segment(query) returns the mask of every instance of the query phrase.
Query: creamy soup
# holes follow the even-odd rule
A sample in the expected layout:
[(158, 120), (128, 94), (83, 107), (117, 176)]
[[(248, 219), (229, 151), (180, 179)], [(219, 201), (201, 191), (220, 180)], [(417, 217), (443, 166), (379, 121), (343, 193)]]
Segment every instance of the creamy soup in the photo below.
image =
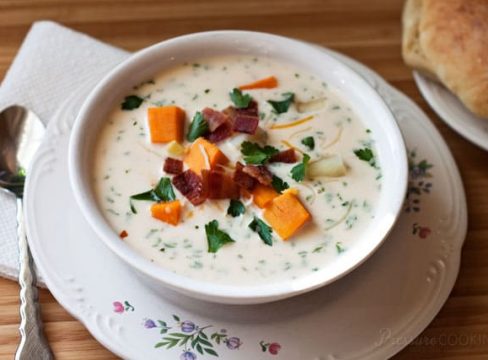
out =
[[(134, 87), (107, 118), (97, 142), (93, 184), (98, 203), (110, 225), (130, 247), (151, 261), (170, 271), (196, 279), (226, 284), (255, 285), (296, 278), (319, 270), (348, 251), (375, 216), (375, 208), (381, 189), (381, 171), (370, 132), (359, 118), (368, 114), (355, 114), (347, 102), (322, 80), (288, 64), (271, 59), (240, 56), (202, 58), (194, 63), (180, 64)], [(196, 205), (192, 204), (195, 194), (187, 194), (195, 187), (192, 178), (166, 173), (162, 167), (168, 157), (176, 160), (170, 172), (186, 171), (196, 164), (187, 155), (198, 150), (201, 154), (204, 168), (197, 178), (205, 181), (204, 171), (212, 168), (219, 173), (216, 180), (196, 195), (204, 198), (207, 191), (218, 193)], [(224, 173), (226, 181), (235, 181), (236, 161), (247, 166), (244, 178), (251, 184), (238, 185), (225, 183), (223, 189), (218, 189), (220, 176)], [(222, 140), (214, 128), (223, 119), (235, 127)], [(213, 144), (228, 161), (220, 161), (214, 167), (213, 158), (205, 144)], [(187, 138), (190, 132), (193, 138), (200, 136), (212, 140), (193, 147)], [(172, 125), (183, 119), (183, 135), (176, 133)], [(256, 187), (266, 188), (270, 198), (256, 193)], [(149, 115), (149, 107), (171, 109)], [(253, 130), (253, 117), (258, 116), (258, 129)], [(161, 123), (150, 126), (149, 116)], [(235, 118), (236, 111), (245, 115), (243, 120)], [(176, 201), (179, 207), (165, 206)], [(159, 184), (162, 191), (151, 192)], [(170, 139), (180, 136), (179, 143)], [(236, 131), (236, 127), (242, 129), (250, 133)]]

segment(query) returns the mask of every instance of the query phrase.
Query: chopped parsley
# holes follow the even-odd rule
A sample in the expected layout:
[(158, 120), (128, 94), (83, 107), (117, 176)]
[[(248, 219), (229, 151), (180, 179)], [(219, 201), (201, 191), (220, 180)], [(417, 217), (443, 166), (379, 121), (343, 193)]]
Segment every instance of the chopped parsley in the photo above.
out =
[(309, 154), (304, 154), (303, 157), (302, 162), (291, 169), (291, 176), (295, 181), (300, 182), (305, 178), (305, 176), (310, 158)]
[(230, 97), (232, 101), (237, 108), (247, 108), (252, 100), (252, 97), (248, 94), (243, 94), (241, 90), (237, 88), (234, 88), (229, 94)]
[(268, 102), (273, 108), (275, 112), (279, 114), (287, 112), (291, 104), (294, 100), (294, 93), (288, 92), (283, 94), (282, 94), (284, 98), (283, 100), (268, 100)]
[(273, 175), (271, 184), (274, 189), (279, 193), (281, 193), (285, 190), (289, 188), (289, 184), (277, 176), (275, 175)]
[(198, 138), (204, 135), (208, 132), (208, 125), (201, 112), (196, 112), (191, 122), (187, 136), (187, 140), (191, 142), (195, 141)]
[(336, 249), (339, 254), (345, 251), (345, 249), (341, 242), (338, 242), (335, 244), (336, 248)]
[(125, 97), (123, 102), (121, 104), (121, 109), (124, 110), (131, 110), (139, 108), (142, 103), (144, 99), (136, 95), (130, 95)]
[(249, 225), (249, 228), (255, 232), (257, 232), (259, 236), (263, 241), (266, 245), (272, 246), (272, 228), (269, 226), (263, 221), (255, 216), (253, 220)]
[(361, 160), (367, 162), (373, 167), (375, 167), (376, 163), (373, 151), (368, 147), (365, 147), (365, 148), (354, 150), (354, 154)]
[(302, 139), (301, 143), (306, 146), (311, 150), (314, 150), (315, 146), (315, 142), (313, 137), (311, 136), (310, 136)]
[(176, 199), (176, 198), (171, 182), (170, 178), (166, 177), (162, 177), (156, 187), (153, 189), (145, 192), (130, 196), (130, 206), (132, 213), (136, 214), (137, 212), (131, 200), (138, 200), (149, 201), (162, 202), (172, 201)]
[(227, 214), (232, 216), (233, 217), (237, 217), (245, 213), (245, 207), (243, 203), (239, 200), (231, 199), (229, 205), (227, 212)]
[(163, 177), (158, 184), (154, 190), (155, 194), (163, 201), (172, 201), (176, 199), (175, 193), (174, 193), (170, 178), (166, 177)]
[(261, 147), (259, 144), (246, 141), (241, 144), (241, 152), (244, 156), (244, 161), (248, 164), (263, 164), (271, 158), (271, 157), (279, 152), (279, 150), (271, 146), (267, 146)]
[(235, 242), (227, 233), (223, 231), (218, 228), (219, 224), (217, 220), (213, 220), (205, 225), (205, 230), (207, 239), (208, 247), (208, 253), (216, 253), (220, 248), (226, 244)]

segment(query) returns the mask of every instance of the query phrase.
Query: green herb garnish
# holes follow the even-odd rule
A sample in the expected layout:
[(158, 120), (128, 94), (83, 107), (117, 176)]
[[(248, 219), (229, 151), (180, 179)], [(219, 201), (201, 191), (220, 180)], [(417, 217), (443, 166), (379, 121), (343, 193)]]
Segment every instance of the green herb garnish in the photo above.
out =
[(227, 212), (227, 214), (232, 216), (233, 217), (237, 217), (245, 213), (245, 207), (243, 203), (239, 200), (231, 199), (229, 205)]
[(304, 154), (303, 157), (302, 162), (291, 169), (291, 176), (294, 180), (298, 182), (302, 181), (305, 177), (306, 172), (310, 158), (309, 154)]
[(345, 249), (342, 244), (341, 242), (337, 242), (336, 245), (335, 243), (336, 249), (339, 254), (345, 251)]
[(229, 94), (230, 97), (232, 101), (237, 108), (247, 108), (252, 100), (252, 97), (248, 94), (243, 94), (241, 90), (237, 88), (234, 88)]
[(230, 243), (235, 242), (227, 233), (217, 228), (219, 224), (217, 220), (213, 220), (209, 222), (209, 223), (205, 225), (205, 230), (207, 238), (208, 248), (208, 253), (215, 253), (224, 245)]
[(367, 147), (364, 147), (366, 148), (354, 150), (354, 153), (359, 159), (369, 163), (372, 167), (375, 167), (376, 165), (375, 158), (373, 153), (371, 149)]
[(170, 178), (166, 177), (163, 177), (158, 184), (154, 190), (155, 194), (162, 200), (160, 201), (172, 201), (176, 199), (175, 193), (174, 193)]
[(130, 196), (130, 206), (132, 213), (136, 214), (137, 212), (131, 200), (152, 201), (159, 202), (163, 202), (172, 201), (176, 199), (175, 193), (174, 193), (170, 178), (166, 177), (162, 177), (156, 187), (153, 189), (145, 192)]
[(241, 151), (244, 156), (244, 161), (248, 164), (263, 164), (271, 158), (271, 157), (279, 152), (279, 150), (271, 146), (267, 146), (261, 147), (258, 143), (253, 143), (246, 141), (241, 144)]
[(282, 94), (284, 98), (283, 100), (278, 100), (280, 101), (274, 100), (268, 100), (268, 103), (272, 106), (276, 113), (280, 114), (282, 113), (286, 113), (288, 110), (291, 104), (294, 100), (294, 93), (288, 92), (283, 94)]
[(288, 183), (282, 180), (282, 179), (275, 175), (273, 175), (271, 184), (274, 189), (279, 193), (281, 193), (285, 190), (289, 188), (289, 187)]
[(311, 150), (314, 150), (315, 146), (315, 142), (313, 137), (311, 136), (307, 137), (304, 137), (306, 138), (302, 139), (301, 143), (306, 146)]
[(255, 216), (253, 220), (249, 225), (249, 228), (255, 232), (257, 232), (259, 236), (263, 241), (266, 245), (272, 246), (272, 228), (269, 226), (263, 221)]
[(196, 112), (191, 122), (187, 136), (187, 140), (191, 142), (195, 141), (198, 138), (205, 135), (208, 131), (208, 124), (206, 120), (204, 118), (201, 112)]
[(140, 107), (140, 106), (144, 100), (144, 99), (136, 95), (129, 95), (128, 97), (127, 95), (121, 105), (121, 109), (124, 110), (132, 110)]

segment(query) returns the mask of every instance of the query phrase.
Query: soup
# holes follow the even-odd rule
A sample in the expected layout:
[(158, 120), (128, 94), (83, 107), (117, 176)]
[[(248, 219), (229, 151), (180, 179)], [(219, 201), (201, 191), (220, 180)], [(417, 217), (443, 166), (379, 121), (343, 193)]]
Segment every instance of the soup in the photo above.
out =
[(370, 130), (365, 127), (358, 116), (344, 99), (319, 78), (274, 59), (243, 56), (223, 56), (180, 64), (134, 87), (107, 118), (97, 141), (93, 184), (98, 203), (107, 220), (124, 242), (147, 259), (170, 271), (196, 279), (224, 284), (256, 285), (293, 279), (318, 271), (350, 249), (375, 216), (375, 207), (381, 191), (381, 171)]

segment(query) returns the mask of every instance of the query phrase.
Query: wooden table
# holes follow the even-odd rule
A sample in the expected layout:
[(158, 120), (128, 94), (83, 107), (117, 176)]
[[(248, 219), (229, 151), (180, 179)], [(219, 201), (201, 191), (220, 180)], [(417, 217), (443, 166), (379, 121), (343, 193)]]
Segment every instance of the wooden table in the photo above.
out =
[[(444, 136), (460, 168), (466, 188), (469, 211), (469, 230), (463, 252), (461, 272), (449, 299), (437, 317), (414, 344), (410, 345), (394, 359), (488, 359), (488, 152), (484, 152), (459, 136), (438, 119), (420, 95), (413, 81), (411, 71), (403, 64), (400, 53), (401, 26), (400, 21), (403, 0), (271, 0), (215, 1), (85, 0), (71, 1), (49, 0), (0, 0), (0, 79), (5, 74), (32, 22), (42, 19), (51, 19), (110, 43), (132, 51), (177, 35), (213, 29), (247, 29), (275, 33), (321, 44), (337, 50), (355, 58), (376, 70), (390, 82), (417, 102), (426, 112)], [(41, 292), (42, 313), (48, 338), (58, 359), (109, 359), (114, 357), (93, 339), (91, 335), (56, 302), (48, 290)], [(16, 283), (0, 279), (0, 359), (11, 359), (18, 341), (18, 287)]]

